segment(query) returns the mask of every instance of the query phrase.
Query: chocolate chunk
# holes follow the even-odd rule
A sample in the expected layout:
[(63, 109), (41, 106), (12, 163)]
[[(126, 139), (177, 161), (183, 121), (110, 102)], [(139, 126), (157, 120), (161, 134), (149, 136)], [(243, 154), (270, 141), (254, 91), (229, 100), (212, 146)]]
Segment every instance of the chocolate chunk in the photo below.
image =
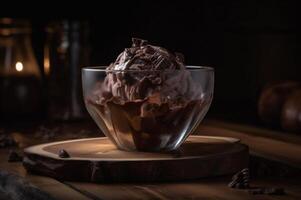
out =
[(145, 78), (138, 84), (137, 89), (139, 91), (135, 91), (138, 93), (138, 97), (141, 98), (145, 98), (147, 94), (148, 90), (149, 87), (150, 89), (151, 82), (146, 78)]
[(232, 181), (227, 185), (232, 188), (244, 189), (249, 188), (249, 178), (250, 178), (249, 174), (249, 170), (250, 169), (246, 168), (237, 173), (232, 177)]
[[(179, 60), (182, 60), (181, 55), (172, 53), (165, 49), (165, 48), (148, 44), (146, 40), (136, 38), (132, 38), (133, 46), (125, 49), (107, 69), (107, 75), (101, 87), (97, 89), (99, 91), (92, 93), (100, 97), (95, 99), (102, 99), (97, 103), (103, 104), (113, 99), (114, 99), (114, 102), (127, 102), (135, 100), (144, 100), (146, 96), (144, 95), (151, 95), (153, 91), (161, 91), (168, 94), (163, 95), (166, 96), (176, 96), (181, 98), (181, 101), (185, 101), (195, 96), (201, 91), (191, 90), (193, 84), (189, 72), (185, 70), (185, 64)], [(178, 69), (183, 69), (183, 71), (179, 73), (177, 71), (173, 72), (163, 72), (166, 70), (175, 70)], [(171, 98), (174, 102), (170, 104), (179, 104), (176, 100), (176, 98)], [(146, 85), (142, 80), (146, 78), (150, 79), (149, 80)], [(104, 95), (104, 90), (109, 92), (113, 95)], [(113, 70), (112, 74), (110, 74), (110, 70)], [(140, 88), (138, 90), (134, 88)], [(119, 72), (114, 72), (116, 70)]]
[(249, 184), (247, 183), (243, 183), (235, 181), (233, 181), (229, 183), (228, 186), (228, 187), (233, 188), (241, 189), (245, 189), (249, 188)]
[(235, 187), (237, 183), (236, 181), (231, 181), (228, 185), (228, 187), (232, 188), (236, 188)]
[(129, 57), (127, 59), (131, 58), (133, 56), (134, 52), (131, 48), (125, 48), (124, 52), (125, 52), (126, 57)]
[(184, 59), (184, 55), (181, 53), (176, 52), (175, 55), (177, 60), (181, 62), (182, 63), (186, 62), (185, 61)]
[(21, 162), (23, 159), (23, 157), (18, 154), (18, 153), (14, 151), (10, 151), (8, 158), (8, 162)]
[(250, 189), (249, 180), (250, 177), (248, 168), (246, 168), (237, 173), (232, 177), (232, 181), (228, 184), (228, 187), (232, 188), (243, 189), (248, 189), (248, 192), (253, 195), (281, 195), (285, 194), (285, 193), (283, 188), (267, 188), (263, 187), (259, 188), (254, 188)]
[(137, 38), (132, 38), (132, 46), (134, 47), (138, 47), (147, 45), (148, 41), (146, 40), (141, 39)]
[(243, 168), (245, 169), (241, 170), (241, 172), (249, 172), (249, 169), (247, 168)]
[(70, 158), (70, 156), (68, 152), (66, 150), (62, 149), (60, 150), (59, 151), (59, 157), (62, 158)]
[(150, 55), (155, 53), (155, 49), (151, 46), (149, 45), (147, 46), (143, 49), (143, 53), (147, 55), (149, 55), (148, 58), (149, 56), (149, 60), (151, 56)]
[(241, 179), (243, 178), (243, 174), (241, 174), (240, 172), (236, 174), (232, 177), (232, 180), (236, 180)]
[(167, 60), (168, 59), (162, 56), (159, 56), (155, 62), (156, 63), (155, 68), (157, 70), (161, 70), (166, 69), (172, 64)]

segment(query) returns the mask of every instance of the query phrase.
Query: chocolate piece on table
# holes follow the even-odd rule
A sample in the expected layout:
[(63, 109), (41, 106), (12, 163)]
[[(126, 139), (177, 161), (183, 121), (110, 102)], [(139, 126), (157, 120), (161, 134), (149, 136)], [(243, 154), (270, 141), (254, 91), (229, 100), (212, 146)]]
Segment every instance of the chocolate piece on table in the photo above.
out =
[(237, 173), (232, 177), (232, 181), (228, 184), (228, 187), (240, 189), (244, 189), (249, 188), (249, 170), (250, 169), (246, 168), (242, 170)]
[(62, 149), (60, 150), (59, 151), (59, 157), (62, 158), (70, 158), (70, 156), (68, 152), (66, 150)]
[(237, 183), (236, 181), (231, 181), (228, 185), (228, 187), (233, 188), (234, 188)]

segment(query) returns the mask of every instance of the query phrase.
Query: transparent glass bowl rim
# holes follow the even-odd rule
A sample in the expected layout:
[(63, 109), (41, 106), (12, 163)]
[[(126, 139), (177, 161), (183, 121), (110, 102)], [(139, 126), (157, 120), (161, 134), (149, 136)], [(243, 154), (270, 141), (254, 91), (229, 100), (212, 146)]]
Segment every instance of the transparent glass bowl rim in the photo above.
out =
[[(176, 71), (180, 71), (180, 69), (174, 69), (156, 70), (111, 70), (105, 69), (108, 67), (106, 66), (89, 66), (87, 67), (83, 67), (82, 70), (84, 71), (88, 71), (105, 72), (140, 72), (161, 72)], [(212, 71), (213, 73), (214, 69), (214, 68), (207, 66), (198, 66), (186, 65), (186, 69), (184, 70), (193, 71)]]

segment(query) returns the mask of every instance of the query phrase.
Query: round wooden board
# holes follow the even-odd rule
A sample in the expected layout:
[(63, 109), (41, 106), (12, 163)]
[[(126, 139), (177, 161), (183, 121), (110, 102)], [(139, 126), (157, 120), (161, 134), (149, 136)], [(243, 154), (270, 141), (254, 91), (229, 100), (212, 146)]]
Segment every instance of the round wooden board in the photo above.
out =
[[(223, 137), (199, 136), (190, 136), (177, 151), (161, 153), (141, 152), (131, 152), (118, 150), (107, 138), (94, 138), (74, 140), (70, 140), (33, 146), (25, 149), (23, 164), (28, 171), (56, 178), (61, 180), (76, 181), (105, 182), (149, 181), (171, 181), (192, 179), (196, 179), (204, 177), (231, 174), (236, 172), (248, 166), (248, 146), (240, 144), (238, 139)], [(66, 150), (69, 154), (71, 158), (60, 158), (57, 153), (62, 149)]]

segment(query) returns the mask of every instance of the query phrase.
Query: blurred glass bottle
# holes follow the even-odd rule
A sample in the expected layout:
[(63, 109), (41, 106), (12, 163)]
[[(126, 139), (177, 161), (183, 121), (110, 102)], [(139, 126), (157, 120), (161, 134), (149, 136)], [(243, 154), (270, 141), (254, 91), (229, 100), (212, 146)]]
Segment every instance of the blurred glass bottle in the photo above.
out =
[(44, 49), (44, 70), (46, 78), (48, 82), (48, 113), (50, 118), (56, 120), (72, 120), (84, 118), (86, 113), (82, 96), (81, 81), (81, 67), (89, 65), (90, 48), (89, 43), (89, 27), (88, 22), (84, 21), (68, 20), (64, 20), (62, 21), (51, 22), (46, 29), (46, 41)]
[(29, 119), (36, 118), (42, 115), (42, 87), (41, 74), (34, 54), (32, 49), (31, 36), (31, 26), (28, 20), (5, 18), (0, 18), (0, 114), (0, 118), (6, 120), (21, 118), (28, 120)]

